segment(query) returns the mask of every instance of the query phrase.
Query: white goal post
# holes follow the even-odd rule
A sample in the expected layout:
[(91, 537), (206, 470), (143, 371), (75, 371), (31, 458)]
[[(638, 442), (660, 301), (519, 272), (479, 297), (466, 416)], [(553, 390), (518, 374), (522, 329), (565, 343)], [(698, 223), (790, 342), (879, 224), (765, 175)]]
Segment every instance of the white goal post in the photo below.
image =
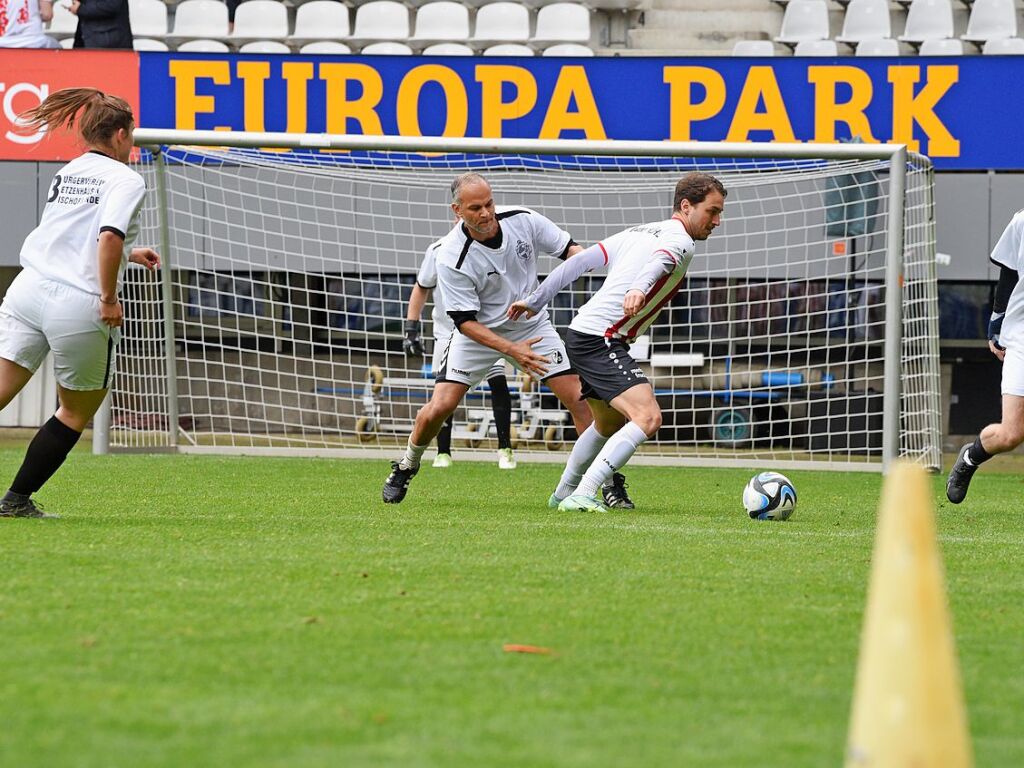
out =
[[(698, 248), (683, 288), (632, 352), (653, 380), (665, 424), (635, 460), (654, 464), (833, 468), (878, 471), (902, 455), (936, 470), (940, 464), (938, 327), (931, 162), (899, 145), (758, 144), (421, 138), (154, 130), (138, 129), (136, 167), (149, 186), (138, 243), (157, 247), (165, 265), (156, 275), (130, 267), (124, 289), (126, 320), (109, 406), (97, 421), (95, 449), (375, 457), (396, 455), (431, 387), (429, 342), (426, 359), (404, 356), (401, 326), (422, 253), (453, 226), (447, 190), (455, 174), (475, 169), (491, 180), (497, 203), (537, 209), (586, 245), (632, 225), (668, 217), (675, 181), (688, 170), (706, 170), (721, 179), (729, 191), (722, 226)], [(563, 461), (572, 425), (546, 388), (532, 386), (509, 367), (517, 455), (530, 460)], [(473, 390), (455, 416), (456, 453), (492, 457), (495, 445), (487, 386)], [(597, 273), (583, 277), (549, 309), (559, 331), (604, 278)], [(543, 276), (559, 262), (541, 256), (537, 268)], [(423, 339), (431, 341), (428, 308)]]

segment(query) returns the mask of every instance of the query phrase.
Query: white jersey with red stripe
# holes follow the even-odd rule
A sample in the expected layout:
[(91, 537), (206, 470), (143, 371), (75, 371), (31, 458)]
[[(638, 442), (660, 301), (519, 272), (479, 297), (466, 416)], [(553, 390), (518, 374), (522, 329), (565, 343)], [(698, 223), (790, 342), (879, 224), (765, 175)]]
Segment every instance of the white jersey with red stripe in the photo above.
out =
[[(607, 259), (608, 275), (603, 285), (578, 312), (569, 327), (581, 333), (627, 339), (634, 339), (650, 326), (663, 308), (678, 291), (694, 253), (694, 242), (679, 218), (674, 217), (664, 221), (636, 226), (603, 240), (599, 244)], [(646, 296), (646, 305), (633, 317), (627, 317), (623, 310), (624, 296), (631, 290), (643, 290)], [(652, 262), (660, 262), (662, 269), (653, 268)]]

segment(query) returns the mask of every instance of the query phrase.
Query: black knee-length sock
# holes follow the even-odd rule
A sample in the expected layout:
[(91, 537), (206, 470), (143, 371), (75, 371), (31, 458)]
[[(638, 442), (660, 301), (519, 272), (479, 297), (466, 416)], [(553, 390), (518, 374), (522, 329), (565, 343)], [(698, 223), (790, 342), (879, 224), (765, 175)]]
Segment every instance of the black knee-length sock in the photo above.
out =
[(511, 398), (506, 379), (504, 375), (491, 378), (488, 382), (490, 388), (492, 400), (492, 407), (498, 439), (499, 448), (511, 448), (510, 430), (511, 426)]
[(78, 441), (82, 434), (67, 426), (54, 416), (49, 419), (37, 433), (28, 447), (25, 458), (7, 494), (17, 494), (12, 498), (27, 497), (41, 488), (64, 462), (68, 454)]
[(453, 415), (450, 415), (445, 422), (437, 436), (438, 454), (451, 454), (451, 442), (453, 426)]

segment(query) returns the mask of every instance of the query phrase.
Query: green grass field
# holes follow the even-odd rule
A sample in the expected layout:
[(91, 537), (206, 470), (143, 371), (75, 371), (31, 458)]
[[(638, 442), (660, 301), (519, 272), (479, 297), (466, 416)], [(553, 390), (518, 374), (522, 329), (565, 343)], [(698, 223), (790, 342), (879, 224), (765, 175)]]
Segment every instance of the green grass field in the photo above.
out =
[[(79, 450), (38, 498), (62, 520), (0, 520), (4, 580), (0, 608), (5, 657), (0, 666), (0, 764), (7, 766), (724, 766), (821, 766), (842, 764), (881, 477), (790, 471), (801, 497), (796, 514), (787, 524), (748, 521), (738, 502), (748, 470), (631, 468), (630, 489), (642, 510), (604, 515), (568, 515), (547, 510), (545, 501), (560, 468), (538, 464), (503, 473), (490, 465), (463, 463), (443, 472), (425, 466), (404, 504), (388, 508), (378, 500), (387, 462), (151, 456), (95, 457)], [(1024, 577), (1024, 477), (985, 470), (962, 508), (947, 505), (935, 477), (938, 524), (978, 766), (1024, 766)], [(502, 652), (506, 642), (551, 647), (551, 657)], [(23, 451), (0, 450), (0, 477), (13, 475)]]

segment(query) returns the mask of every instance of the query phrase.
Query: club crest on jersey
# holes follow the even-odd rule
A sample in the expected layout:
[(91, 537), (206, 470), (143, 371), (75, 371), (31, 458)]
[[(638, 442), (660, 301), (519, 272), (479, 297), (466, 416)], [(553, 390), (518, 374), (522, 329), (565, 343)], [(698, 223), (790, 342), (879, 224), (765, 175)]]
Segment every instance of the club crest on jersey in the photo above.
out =
[(529, 244), (521, 240), (517, 240), (516, 247), (516, 253), (519, 258), (525, 261), (529, 260), (532, 256), (532, 252)]

